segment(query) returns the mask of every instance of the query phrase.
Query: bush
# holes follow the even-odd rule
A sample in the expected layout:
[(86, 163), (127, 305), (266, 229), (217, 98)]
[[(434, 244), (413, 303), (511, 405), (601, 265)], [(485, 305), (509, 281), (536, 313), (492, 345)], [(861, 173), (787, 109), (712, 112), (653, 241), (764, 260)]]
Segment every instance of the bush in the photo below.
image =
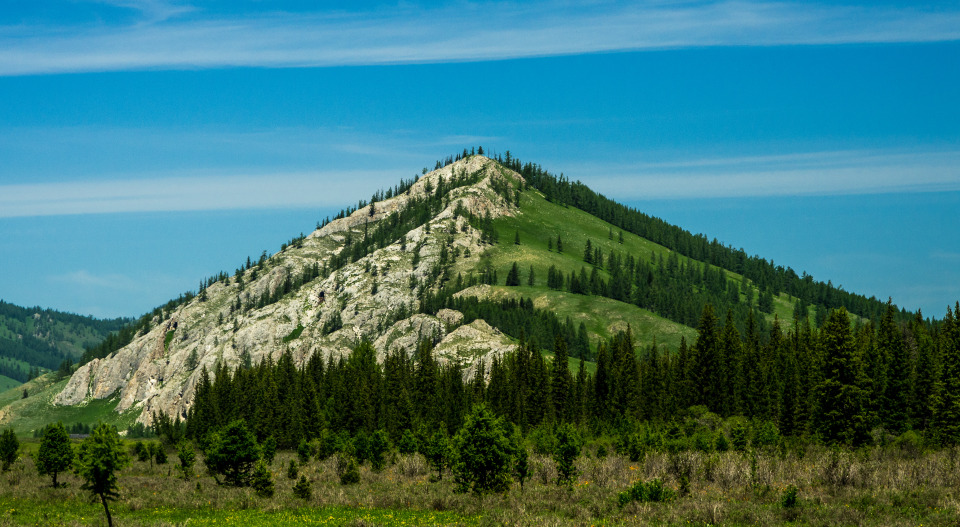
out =
[(291, 480), (297, 479), (298, 475), (299, 475), (297, 462), (291, 459), (287, 468), (286, 477)]
[(151, 444), (150, 449), (154, 460), (157, 465), (162, 465), (167, 463), (168, 457), (165, 449), (161, 442), (155, 442)]
[(350, 485), (359, 483), (360, 481), (359, 465), (356, 459), (348, 454), (342, 453), (337, 457), (337, 473), (342, 485)]
[(368, 452), (372, 470), (379, 472), (385, 467), (386, 461), (385, 456), (391, 448), (389, 440), (385, 431), (381, 430), (377, 430), (371, 437), (368, 444)]
[(52, 478), (52, 486), (56, 489), (59, 485), (57, 480), (59, 473), (69, 470), (73, 464), (74, 452), (69, 437), (63, 424), (59, 422), (45, 427), (36, 459), (36, 465), (39, 475), (51, 474)]
[(272, 464), (275, 457), (276, 449), (276, 442), (275, 438), (271, 435), (266, 438), (263, 442), (261, 446), (261, 456), (268, 466)]
[(312, 456), (311, 448), (309, 443), (306, 439), (302, 439), (299, 443), (297, 449), (297, 453), (300, 464), (304, 464), (308, 463)]
[(580, 454), (581, 446), (580, 438), (573, 426), (569, 423), (565, 423), (557, 428), (556, 437), (556, 449), (553, 456), (557, 466), (557, 485), (566, 484), (571, 487), (578, 474), (575, 463)]
[(143, 462), (149, 461), (151, 458), (151, 454), (149, 449), (143, 441), (137, 441), (132, 448), (132, 452), (136, 457), (138, 461)]
[(260, 450), (253, 434), (247, 427), (245, 421), (238, 420), (231, 423), (220, 432), (212, 436), (204, 460), (211, 473), (223, 475), (227, 484), (234, 486), (246, 486), (255, 463), (260, 459)]
[(733, 448), (737, 451), (745, 451), (748, 445), (750, 430), (749, 425), (745, 419), (741, 417), (732, 419), (730, 425), (730, 442)]
[(327, 459), (338, 451), (338, 436), (334, 434), (328, 429), (323, 429), (320, 433), (317, 443), (316, 456), (317, 460), (322, 461)]
[(414, 433), (409, 429), (405, 429), (398, 443), (398, 449), (401, 454), (413, 454), (419, 450), (419, 443)]
[(179, 467), (184, 479), (189, 479), (192, 474), (192, 467), (195, 461), (195, 452), (191, 444), (185, 440), (181, 440), (177, 445), (177, 452), (180, 463)]
[(273, 496), (275, 491), (272, 475), (268, 469), (268, 465), (262, 458), (257, 464), (251, 477), (251, 485), (258, 496), (267, 498)]
[(632, 501), (643, 502), (667, 502), (676, 499), (676, 492), (671, 489), (664, 486), (662, 480), (656, 478), (647, 483), (639, 481), (625, 491), (618, 494), (618, 504), (621, 508)]
[(799, 504), (798, 495), (798, 488), (794, 485), (790, 485), (785, 490), (781, 496), (780, 500), (780, 504), (783, 508), (788, 509), (796, 508)]
[(13, 463), (17, 460), (19, 452), (19, 442), (12, 428), (8, 428), (0, 436), (0, 462), (2, 462), (2, 472), (8, 471)]
[(296, 497), (305, 500), (309, 500), (312, 496), (312, 485), (310, 481), (303, 475), (301, 475), (300, 478), (293, 488), (293, 492)]
[(556, 448), (554, 435), (547, 427), (542, 426), (533, 430), (529, 435), (529, 439), (532, 445), (534, 453), (541, 455), (552, 455)]
[(454, 454), (452, 469), (457, 486), (455, 491), (462, 492), (471, 491), (479, 496), (487, 492), (503, 492), (508, 489), (511, 481), (510, 475), (513, 457), (513, 447), (509, 439), (502, 419), (497, 417), (483, 404), (477, 404), (466, 417), (463, 426), (453, 440), (451, 449)]

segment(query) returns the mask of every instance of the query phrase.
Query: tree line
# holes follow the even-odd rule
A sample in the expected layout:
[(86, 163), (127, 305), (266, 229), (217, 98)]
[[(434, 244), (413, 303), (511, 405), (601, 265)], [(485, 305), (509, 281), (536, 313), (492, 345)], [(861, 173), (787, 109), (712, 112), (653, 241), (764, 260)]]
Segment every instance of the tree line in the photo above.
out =
[(703, 408), (722, 417), (738, 416), (773, 427), (779, 435), (830, 444), (857, 445), (910, 431), (923, 433), (928, 441), (948, 445), (960, 444), (960, 324), (953, 309), (931, 333), (919, 317), (907, 323), (896, 322), (895, 308), (890, 303), (877, 321), (854, 324), (845, 308), (832, 310), (822, 328), (802, 319), (785, 332), (777, 319), (765, 333), (748, 317), (748, 332), (740, 334), (729, 313), (721, 322), (710, 305), (705, 307), (698, 324), (698, 338), (690, 345), (683, 341), (675, 354), (655, 345), (637, 350), (629, 329), (598, 345), (595, 373), (589, 374), (581, 358), (579, 368), (568, 367), (569, 349), (563, 333), (556, 333), (551, 346), (553, 360), (546, 358), (536, 342), (522, 335), (516, 350), (492, 359), (489, 368), (480, 367), (468, 382), (457, 362), (439, 363), (433, 355), (431, 339), (421, 341), (412, 357), (400, 349), (389, 353), (381, 365), (371, 344), (363, 341), (346, 357), (312, 357), (299, 369), (289, 355), (248, 368), (229, 369), (221, 363), (212, 373), (203, 372), (186, 423), (187, 436), (199, 440), (235, 420), (242, 418), (261, 441), (272, 435), (280, 448), (291, 448), (326, 434), (371, 434), (381, 429), (395, 443), (408, 431), (427, 438), (437, 431), (450, 435), (460, 428), (470, 407), (481, 402), (526, 433), (567, 422), (598, 434), (616, 435), (643, 422), (664, 437), (695, 408)]

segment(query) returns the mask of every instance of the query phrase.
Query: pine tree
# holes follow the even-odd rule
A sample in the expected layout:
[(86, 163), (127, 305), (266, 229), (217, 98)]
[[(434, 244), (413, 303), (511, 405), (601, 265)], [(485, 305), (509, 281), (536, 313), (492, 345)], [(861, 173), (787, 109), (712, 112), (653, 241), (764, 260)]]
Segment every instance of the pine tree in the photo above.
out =
[(514, 244), (516, 245), (520, 245), (520, 243), (519, 230), (516, 230), (515, 233)]
[(507, 275), (505, 283), (506, 286), (519, 286), (520, 284), (519, 268), (517, 262), (513, 262), (513, 263)]
[(911, 380), (913, 376), (914, 366), (911, 356), (908, 352), (901, 332), (894, 320), (895, 309), (890, 298), (879, 325), (876, 344), (878, 355), (885, 359), (886, 382), (879, 405), (880, 419), (885, 427), (898, 434), (909, 426), (909, 412), (912, 405)]
[(0, 462), (2, 462), (2, 471), (5, 472), (9, 470), (11, 466), (18, 459), (20, 444), (12, 428), (7, 428), (0, 436)]
[(951, 446), (960, 444), (960, 302), (957, 302), (955, 311), (948, 308), (940, 337), (940, 348), (941, 374), (933, 421), (936, 436), (942, 444)]
[(59, 473), (69, 470), (73, 463), (74, 453), (68, 433), (61, 422), (47, 426), (44, 430), (36, 460), (36, 465), (39, 475), (52, 475), (52, 487), (57, 488), (59, 485), (57, 481)]
[(467, 417), (463, 426), (452, 441), (452, 451), (454, 455), (452, 469), (459, 493), (471, 491), (479, 496), (489, 492), (503, 492), (507, 490), (511, 482), (510, 476), (513, 463), (513, 449), (503, 421), (488, 410), (486, 405), (476, 405)]
[(534, 269), (532, 265), (529, 268), (528, 278), (527, 283), (528, 286), (533, 287), (535, 284), (535, 278)]
[(120, 437), (115, 427), (102, 423), (95, 428), (89, 437), (82, 442), (79, 449), (77, 473), (84, 481), (82, 488), (89, 491), (101, 500), (107, 518), (108, 526), (112, 527), (112, 519), (108, 506), (108, 502), (117, 499), (119, 495), (117, 481), (117, 473), (129, 463), (129, 459), (124, 451)]
[(694, 384), (697, 388), (697, 395), (696, 404), (704, 405), (715, 411), (722, 397), (724, 379), (722, 377), (722, 361), (719, 336), (717, 326), (717, 319), (712, 305), (708, 304), (704, 308), (697, 328), (698, 338), (693, 348), (693, 360)]
[(824, 354), (823, 379), (816, 388), (816, 399), (818, 403), (814, 421), (817, 431), (823, 440), (829, 444), (844, 444), (856, 446), (864, 444), (867, 440), (871, 419), (868, 412), (868, 392), (866, 388), (868, 380), (865, 374), (863, 360), (852, 335), (848, 313), (843, 307), (830, 313), (824, 326), (821, 330), (821, 346)]
[(554, 348), (554, 357), (551, 370), (551, 400), (554, 418), (558, 421), (569, 421), (572, 412), (571, 397), (572, 380), (569, 368), (567, 345), (563, 337), (557, 335), (555, 339)]

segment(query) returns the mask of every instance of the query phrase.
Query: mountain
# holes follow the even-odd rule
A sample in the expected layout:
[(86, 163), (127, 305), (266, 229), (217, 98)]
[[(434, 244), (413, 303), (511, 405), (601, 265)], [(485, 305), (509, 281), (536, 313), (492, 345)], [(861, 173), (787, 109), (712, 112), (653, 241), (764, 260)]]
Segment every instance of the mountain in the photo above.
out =
[(707, 304), (727, 313), (742, 335), (771, 325), (775, 319), (824, 318), (829, 308), (843, 306), (863, 319), (883, 312), (884, 303), (846, 292), (675, 227), (607, 199), (578, 182), (573, 183), (510, 157), (491, 159), (483, 156), (466, 152), (438, 163), (434, 171), (376, 194), (341, 213), (309, 235), (294, 238), (273, 255), (246, 262), (232, 276), (224, 273), (202, 282), (199, 292), (184, 295), (129, 325), (85, 353), (82, 364), (68, 381), (36, 383), (30, 399), (7, 400), (0, 421), (19, 419), (21, 428), (41, 423), (78, 405), (102, 419), (108, 412), (126, 422), (151, 423), (155, 412), (184, 418), (195, 400), (197, 386), (208, 373), (290, 357), (295, 365), (303, 365), (315, 354), (327, 360), (345, 357), (362, 341), (370, 341), (379, 359), (400, 348), (415, 358), (419, 341), (431, 340), (437, 361), (460, 363), (467, 379), (524, 340), (551, 350), (556, 336), (564, 337), (572, 365), (584, 358), (589, 371), (598, 343), (627, 330), (641, 347), (656, 345), (674, 350), (695, 339), (697, 320)]
[(95, 346), (105, 339), (107, 335), (119, 329), (131, 320), (121, 318), (106, 320), (36, 307), (25, 308), (0, 300), (0, 380), (6, 377), (8, 385), (17, 385), (27, 381), (41, 372), (57, 369), (65, 359), (74, 362), (78, 361), (86, 348)]

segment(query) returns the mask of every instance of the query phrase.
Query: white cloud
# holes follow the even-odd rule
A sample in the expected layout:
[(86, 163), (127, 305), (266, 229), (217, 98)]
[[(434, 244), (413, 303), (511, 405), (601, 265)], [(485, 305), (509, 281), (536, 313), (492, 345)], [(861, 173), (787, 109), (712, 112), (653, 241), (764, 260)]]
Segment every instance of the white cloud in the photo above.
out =
[(361, 13), (274, 13), (257, 17), (210, 18), (186, 8), (162, 2), (114, 0), (116, 4), (142, 8), (144, 21), (124, 27), (0, 27), (0, 76), (72, 72), (248, 66), (265, 67), (306, 67), (486, 60), (632, 50), (712, 46), (770, 46), (774, 45), (944, 41), (960, 39), (960, 10), (927, 11), (913, 8), (860, 6), (850, 7), (783, 2), (736, 1), (665, 3), (622, 3), (600, 2), (585, 6), (554, 2), (532, 6), (508, 3), (486, 4), (462, 4), (434, 9), (404, 8)]
[(617, 199), (658, 199), (748, 197), (802, 195), (841, 195), (904, 192), (960, 191), (960, 151), (891, 153), (870, 151), (834, 151), (783, 155), (702, 159), (625, 165), (603, 164), (582, 164), (566, 172), (571, 178), (583, 180), (594, 189)]
[[(342, 206), (370, 193), (370, 181), (376, 181), (384, 175), (383, 171), (355, 171), (269, 173), (254, 175), (222, 175), (196, 174), (133, 180), (104, 180), (6, 185), (0, 187), (0, 217), (44, 216), (52, 215), (167, 211), (316, 207), (321, 206)], [(385, 173), (405, 174), (410, 170), (393, 170)]]
[(139, 288), (136, 282), (131, 278), (127, 276), (118, 274), (111, 274), (97, 275), (83, 269), (60, 275), (52, 276), (51, 280), (57, 282), (89, 288), (119, 290), (124, 291), (135, 291)]

